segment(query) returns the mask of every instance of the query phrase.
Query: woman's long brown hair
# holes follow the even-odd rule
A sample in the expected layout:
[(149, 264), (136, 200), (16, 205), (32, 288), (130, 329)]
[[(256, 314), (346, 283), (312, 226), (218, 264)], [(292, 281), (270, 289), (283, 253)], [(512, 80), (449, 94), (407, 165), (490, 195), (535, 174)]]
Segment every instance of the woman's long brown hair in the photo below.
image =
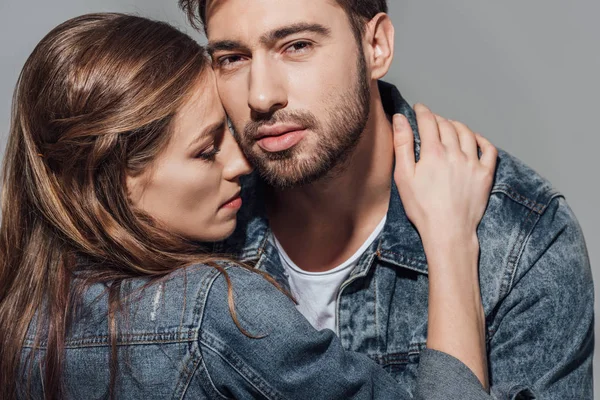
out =
[[(125, 178), (146, 168), (168, 141), (171, 121), (184, 100), (209, 64), (203, 49), (190, 38), (167, 24), (138, 17), (119, 14), (89, 14), (67, 21), (50, 32), (37, 46), (27, 61), (19, 78), (13, 100), (11, 129), (4, 160), (0, 240), (0, 399), (13, 399), (23, 394), (19, 384), (34, 361), (22, 362), (22, 348), (31, 326), (35, 326), (36, 346), (46, 349), (42, 364), (45, 399), (61, 398), (65, 338), (76, 296), (92, 283), (105, 283), (109, 291), (109, 320), (112, 347), (110, 388), (114, 388), (116, 363), (116, 331), (114, 314), (119, 308), (119, 285), (123, 279), (141, 277), (160, 279), (176, 268), (199, 262), (219, 268), (215, 256), (198, 254), (198, 246), (163, 230), (148, 217), (132, 209), (128, 201)], [(87, 268), (81, 268), (80, 259), (86, 259)]]

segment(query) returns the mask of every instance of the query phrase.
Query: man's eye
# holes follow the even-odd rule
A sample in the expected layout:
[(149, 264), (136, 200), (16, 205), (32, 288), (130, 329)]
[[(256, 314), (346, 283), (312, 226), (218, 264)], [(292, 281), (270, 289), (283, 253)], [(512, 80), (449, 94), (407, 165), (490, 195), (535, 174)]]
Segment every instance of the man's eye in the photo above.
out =
[(313, 46), (314, 45), (310, 42), (306, 41), (299, 41), (291, 44), (291, 45), (286, 48), (286, 52), (297, 53), (301, 54), (306, 52), (310, 50)]
[(218, 57), (217, 62), (218, 67), (223, 68), (230, 68), (243, 61), (243, 57), (242, 56), (234, 55), (231, 55), (227, 56)]

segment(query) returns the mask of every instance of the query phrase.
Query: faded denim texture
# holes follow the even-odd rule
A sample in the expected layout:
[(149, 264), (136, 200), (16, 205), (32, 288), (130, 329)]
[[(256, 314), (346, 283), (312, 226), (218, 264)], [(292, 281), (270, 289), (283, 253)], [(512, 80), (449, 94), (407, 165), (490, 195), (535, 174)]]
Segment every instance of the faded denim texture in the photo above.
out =
[[(176, 271), (161, 283), (145, 287), (144, 279), (128, 280), (123, 286), (124, 312), (118, 319), (119, 330), (118, 343), (119, 364), (115, 392), (117, 399), (303, 399), (411, 399), (411, 394), (379, 366), (365, 355), (344, 350), (339, 340), (331, 330), (316, 331), (296, 309), (293, 301), (256, 273), (237, 267), (229, 267), (227, 271), (233, 286), (237, 315), (242, 326), (257, 338), (246, 337), (235, 325), (229, 312), (225, 277), (215, 269), (199, 265)], [(97, 284), (88, 289), (66, 342), (65, 377), (66, 399), (107, 399), (109, 380), (109, 353), (107, 293), (103, 285)], [(464, 399), (484, 399), (487, 395), (474, 375), (459, 361), (443, 353), (428, 350), (420, 367), (422, 399), (446, 399), (460, 388)], [(40, 383), (40, 369), (34, 363), (32, 393), (36, 399), (42, 398), (43, 389)], [(23, 357), (30, 354), (35, 330), (31, 327)], [(438, 377), (449, 371), (456, 371), (451, 381), (438, 382)], [(45, 341), (41, 341), (41, 353), (45, 351)]]
[[(246, 338), (233, 323), (227, 304), (227, 290), (223, 276), (209, 267), (197, 266), (172, 273), (164, 283), (134, 294), (125, 308), (129, 318), (119, 320), (119, 366), (116, 392), (119, 399), (211, 398), (316, 399), (531, 399), (592, 399), (593, 309), (593, 283), (582, 231), (564, 199), (550, 184), (510, 155), (500, 151), (497, 175), (489, 205), (478, 231), (481, 246), (480, 271), (483, 302), (486, 311), (491, 393), (487, 394), (467, 367), (447, 354), (425, 349), (427, 322), (427, 264), (419, 236), (406, 217), (394, 182), (385, 228), (342, 287), (339, 297), (337, 336), (328, 330), (317, 332), (295, 309), (294, 303), (258, 275), (236, 268), (229, 268), (235, 294), (237, 313), (242, 326), (261, 339)], [(85, 294), (84, 302), (68, 335), (65, 376), (68, 399), (106, 399), (109, 379), (109, 356), (106, 295), (102, 285), (94, 285)], [(216, 251), (231, 251), (288, 286), (265, 218), (262, 186), (254, 174), (245, 182), (243, 194), (246, 207), (242, 209), (238, 229), (228, 242), (216, 245)], [(394, 87), (381, 82), (380, 90), (388, 113), (403, 112), (417, 131), (413, 112)], [(34, 365), (33, 394), (41, 398), (40, 369)], [(124, 294), (142, 286), (144, 280), (131, 280), (124, 285)], [(23, 355), (29, 354), (35, 329), (33, 324)]]
[[(487, 326), (487, 337), (492, 398), (593, 399), (592, 365), (594, 342), (594, 291), (588, 255), (580, 226), (564, 198), (551, 184), (514, 157), (500, 150), (496, 175), (488, 207), (478, 230), (480, 245), (480, 281)], [(344, 348), (363, 353), (379, 363), (412, 394), (416, 392), (418, 365), (426, 345), (428, 283), (426, 259), (418, 233), (406, 217), (396, 186), (392, 181), (392, 191), (386, 225), (378, 238), (360, 260), (358, 265), (341, 288), (338, 299), (337, 332)], [(265, 214), (262, 184), (255, 173), (244, 183), (244, 205), (236, 234), (219, 250), (230, 252), (270, 274), (287, 288), (287, 281), (275, 247)], [(414, 112), (394, 86), (380, 81), (380, 91), (387, 114), (400, 113), (406, 115), (415, 132), (415, 150), (418, 158), (420, 145)]]

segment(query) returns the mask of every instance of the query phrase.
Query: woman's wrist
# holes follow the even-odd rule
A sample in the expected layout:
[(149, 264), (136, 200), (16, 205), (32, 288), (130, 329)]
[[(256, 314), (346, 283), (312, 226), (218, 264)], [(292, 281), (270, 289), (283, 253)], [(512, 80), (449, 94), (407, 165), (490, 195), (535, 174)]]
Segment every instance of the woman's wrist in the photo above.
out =
[(455, 357), (464, 362), (478, 377), (483, 386), (487, 388), (487, 369), (485, 345), (485, 316), (480, 293), (478, 264), (479, 246), (476, 234), (439, 237), (430, 236), (422, 238), (427, 259), (429, 279), (429, 313), (427, 346), (432, 349), (442, 351)]
[(463, 271), (470, 271), (477, 272), (478, 268), (479, 248), (479, 244), (476, 232), (451, 235), (422, 235), (422, 240), (429, 268), (429, 273), (441, 274), (451, 276), (455, 275)]
[(478, 239), (476, 229), (462, 226), (451, 229), (445, 226), (432, 226), (426, 229), (418, 229), (422, 241), (425, 245), (429, 244), (438, 247), (446, 248), (450, 247), (455, 248), (458, 246), (462, 247), (471, 248), (474, 246), (478, 246)]

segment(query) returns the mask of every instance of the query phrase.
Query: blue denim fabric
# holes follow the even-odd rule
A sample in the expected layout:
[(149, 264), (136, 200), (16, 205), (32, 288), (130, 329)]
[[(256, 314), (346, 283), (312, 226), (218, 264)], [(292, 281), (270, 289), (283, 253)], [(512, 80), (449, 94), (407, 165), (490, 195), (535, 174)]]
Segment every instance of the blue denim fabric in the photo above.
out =
[[(487, 326), (487, 336), (492, 398), (500, 399), (537, 398), (550, 399), (591, 399), (593, 395), (592, 360), (594, 344), (594, 291), (588, 256), (580, 226), (562, 195), (534, 171), (504, 151), (499, 151), (497, 171), (488, 207), (478, 230), (480, 245), (480, 281)], [(380, 364), (412, 394), (416, 392), (419, 361), (425, 349), (427, 333), (427, 263), (419, 235), (406, 216), (394, 182), (386, 224), (382, 233), (363, 256), (347, 281), (342, 284), (338, 299), (336, 332), (344, 348), (363, 353)], [(245, 180), (243, 194), (245, 207), (241, 212), (237, 231), (227, 242), (218, 246), (215, 250), (231, 253), (267, 272), (286, 288), (287, 280), (275, 248), (264, 209), (263, 185), (255, 173)], [(394, 86), (380, 81), (379, 88), (387, 114), (400, 113), (406, 115), (415, 132), (415, 151), (418, 159), (420, 144), (414, 112)]]
[[(233, 322), (228, 309), (226, 284), (222, 275), (210, 267), (198, 266), (174, 272), (162, 283), (140, 290), (145, 280), (128, 280), (123, 287), (125, 318), (119, 316), (119, 369), (117, 373), (116, 399), (210, 398), (323, 399), (530, 399), (592, 399), (593, 308), (593, 282), (584, 242), (579, 226), (563, 197), (536, 173), (502, 151), (491, 200), (478, 232), (481, 245), (480, 273), (483, 301), (487, 319), (491, 393), (486, 393), (468, 368), (451, 356), (425, 348), (427, 320), (427, 266), (419, 236), (406, 217), (394, 182), (385, 228), (342, 287), (339, 295), (337, 336), (329, 330), (317, 332), (297, 311), (293, 303), (262, 277), (236, 267), (229, 267), (240, 325), (260, 339), (245, 337)], [(109, 380), (109, 354), (106, 293), (103, 285), (94, 285), (87, 291), (68, 333), (65, 364), (66, 399), (106, 399)], [(236, 234), (226, 243), (216, 244), (216, 250), (229, 251), (270, 274), (286, 288), (287, 282), (266, 221), (261, 183), (253, 175), (245, 182), (243, 194), (245, 203)], [(416, 130), (413, 112), (394, 87), (383, 83), (380, 87), (387, 113), (403, 112)], [(32, 397), (41, 399), (40, 367), (33, 363)], [(23, 352), (24, 359), (30, 353), (36, 326), (32, 324)]]
[[(176, 271), (161, 282), (145, 287), (144, 279), (128, 280), (123, 286), (124, 311), (118, 315), (118, 346), (119, 366), (115, 388), (115, 398), (120, 399), (303, 399), (409, 399), (413, 396), (379, 366), (365, 355), (344, 350), (335, 334), (331, 330), (316, 331), (296, 309), (292, 301), (258, 274), (238, 267), (226, 268), (234, 290), (235, 307), (239, 324), (256, 338), (246, 337), (234, 323), (228, 308), (228, 290), (224, 275), (210, 267), (199, 265)], [(107, 399), (109, 384), (109, 340), (107, 294), (104, 286), (97, 284), (86, 291), (67, 337), (64, 379), (67, 399)], [(445, 354), (428, 350), (420, 368), (423, 399), (446, 399), (461, 387), (467, 387), (465, 399), (484, 399), (487, 395), (474, 375), (458, 361)], [(43, 388), (40, 382), (41, 367), (33, 363), (32, 398), (42, 398)], [(22, 358), (30, 355), (35, 330), (32, 323)], [(458, 371), (450, 381), (434, 382), (447, 371)], [(44, 354), (46, 342), (42, 340), (40, 354)]]

